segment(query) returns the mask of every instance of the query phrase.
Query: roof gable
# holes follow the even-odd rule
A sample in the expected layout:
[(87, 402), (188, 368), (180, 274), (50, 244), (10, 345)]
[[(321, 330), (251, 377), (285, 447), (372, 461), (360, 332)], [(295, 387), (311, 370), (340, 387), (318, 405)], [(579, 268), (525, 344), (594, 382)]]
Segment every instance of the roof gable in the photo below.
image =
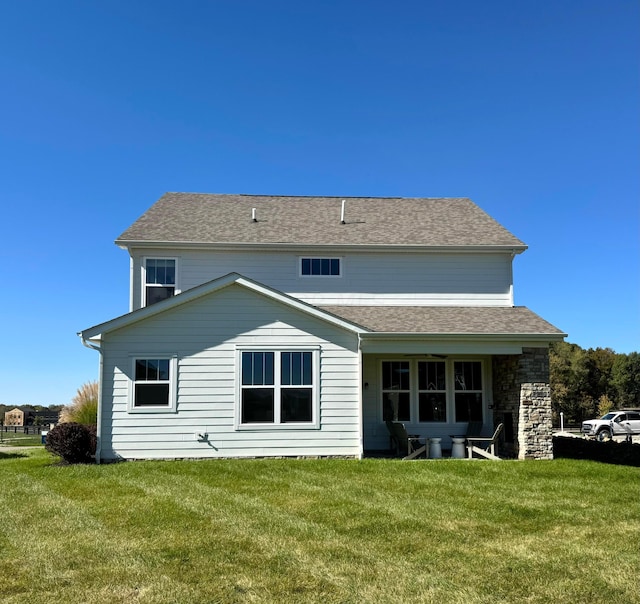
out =
[[(521, 252), (527, 246), (467, 198), (371, 198), (307, 197), (166, 193), (115, 241), (120, 245), (155, 243), (228, 245), (399, 246), (440, 247), (507, 247)], [(344, 223), (341, 222), (343, 200), (345, 204)], [(256, 222), (252, 219), (254, 207)]]
[(313, 306), (235, 273), (231, 273), (161, 301), (155, 304), (138, 309), (111, 320), (86, 329), (78, 333), (83, 341), (99, 340), (102, 334), (121, 329), (159, 314), (171, 311), (177, 307), (213, 293), (234, 284), (238, 285), (281, 303), (353, 332), (363, 332), (365, 329), (325, 310)]

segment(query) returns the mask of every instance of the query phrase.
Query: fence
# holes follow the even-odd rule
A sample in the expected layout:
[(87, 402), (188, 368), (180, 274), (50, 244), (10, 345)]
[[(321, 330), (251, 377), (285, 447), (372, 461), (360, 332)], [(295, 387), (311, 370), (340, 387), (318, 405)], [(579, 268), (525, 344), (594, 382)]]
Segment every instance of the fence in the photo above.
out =
[(12, 434), (37, 435), (44, 431), (48, 430), (52, 427), (48, 424), (44, 425), (38, 426), (33, 425), (21, 426), (2, 426), (0, 431), (5, 434), (9, 433)]

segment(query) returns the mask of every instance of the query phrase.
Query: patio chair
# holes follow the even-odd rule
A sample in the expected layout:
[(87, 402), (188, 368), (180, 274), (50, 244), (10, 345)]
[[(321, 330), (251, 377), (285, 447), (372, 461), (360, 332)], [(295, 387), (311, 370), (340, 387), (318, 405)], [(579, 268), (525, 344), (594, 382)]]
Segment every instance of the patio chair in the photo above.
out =
[(468, 423), (467, 430), (465, 436), (466, 438), (473, 437), (477, 437), (481, 436), (483, 427), (483, 421), (470, 421)]
[(467, 425), (467, 429), (465, 434), (459, 433), (450, 435), (450, 438), (456, 438), (467, 439), (471, 437), (481, 436), (483, 427), (483, 421), (469, 421)]
[(496, 454), (496, 445), (498, 438), (504, 427), (504, 423), (499, 423), (491, 437), (487, 437), (473, 436), (467, 437), (467, 446), (468, 458), (472, 459), (474, 453), (484, 458), (494, 460), (501, 460)]
[(421, 437), (418, 435), (409, 435), (403, 423), (391, 421), (385, 421), (389, 431), (392, 443), (398, 455), (403, 455), (403, 460), (409, 460), (414, 459), (424, 453), (425, 458), (428, 457), (428, 446), (426, 438), (422, 439), (425, 442), (421, 442)]

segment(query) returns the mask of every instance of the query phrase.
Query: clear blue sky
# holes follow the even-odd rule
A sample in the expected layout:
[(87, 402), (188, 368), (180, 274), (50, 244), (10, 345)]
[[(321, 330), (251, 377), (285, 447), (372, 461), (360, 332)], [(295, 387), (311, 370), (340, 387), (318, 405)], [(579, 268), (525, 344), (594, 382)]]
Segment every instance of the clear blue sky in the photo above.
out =
[(128, 311), (128, 256), (112, 241), (165, 191), (344, 196), (468, 196), (531, 247), (515, 261), (515, 303), (527, 306), (569, 334), (568, 340), (584, 347), (610, 347), (619, 352), (639, 350), (640, 52), (640, 3), (636, 0), (427, 0), (416, 1), (292, 0), (152, 0), (0, 1), (0, 196), (4, 294), (0, 309), (0, 404), (67, 404), (83, 382), (98, 378), (98, 355), (82, 346), (76, 332)]

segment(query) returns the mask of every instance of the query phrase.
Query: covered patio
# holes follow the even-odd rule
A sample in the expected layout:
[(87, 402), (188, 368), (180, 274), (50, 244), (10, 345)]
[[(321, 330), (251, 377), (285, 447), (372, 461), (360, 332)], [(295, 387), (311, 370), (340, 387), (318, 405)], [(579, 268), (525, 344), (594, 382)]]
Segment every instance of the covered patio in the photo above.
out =
[(390, 436), (386, 421), (402, 422), (408, 432), (423, 439), (440, 439), (440, 448), (446, 452), (453, 448), (452, 437), (466, 435), (470, 422), (481, 424), (483, 434), (490, 435), (501, 422), (504, 426), (499, 443), (500, 456), (522, 459), (552, 459), (552, 433), (548, 346), (551, 341), (563, 339), (565, 334), (524, 307), (469, 307), (351, 306), (326, 309), (370, 330), (360, 335), (363, 451), (365, 455), (390, 451)]

